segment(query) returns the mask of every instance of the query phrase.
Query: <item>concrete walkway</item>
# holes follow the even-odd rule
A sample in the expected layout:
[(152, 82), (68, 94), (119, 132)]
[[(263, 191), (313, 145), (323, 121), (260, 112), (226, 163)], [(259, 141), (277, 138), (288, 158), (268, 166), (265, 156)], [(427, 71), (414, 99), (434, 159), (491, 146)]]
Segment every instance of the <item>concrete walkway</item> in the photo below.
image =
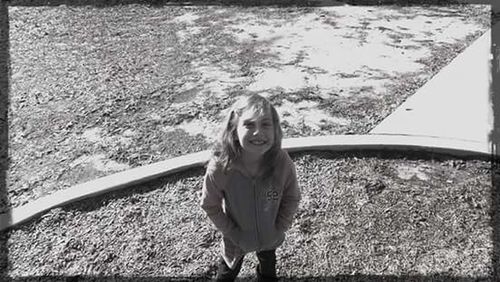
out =
[(370, 134), (392, 134), (435, 137), (450, 139), (450, 142), (461, 140), (489, 144), (489, 135), (493, 128), (493, 113), (490, 98), (491, 72), (490, 68), (491, 52), (491, 32), (488, 31), (477, 40), (415, 93), (394, 112), (373, 129)]

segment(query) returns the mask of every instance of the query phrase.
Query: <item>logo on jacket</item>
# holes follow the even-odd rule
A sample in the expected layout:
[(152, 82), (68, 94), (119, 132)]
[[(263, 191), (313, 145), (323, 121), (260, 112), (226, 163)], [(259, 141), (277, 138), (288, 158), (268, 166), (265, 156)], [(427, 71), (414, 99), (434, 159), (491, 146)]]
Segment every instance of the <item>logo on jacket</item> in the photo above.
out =
[(279, 192), (276, 190), (268, 190), (266, 193), (266, 197), (268, 201), (278, 201), (279, 199)]

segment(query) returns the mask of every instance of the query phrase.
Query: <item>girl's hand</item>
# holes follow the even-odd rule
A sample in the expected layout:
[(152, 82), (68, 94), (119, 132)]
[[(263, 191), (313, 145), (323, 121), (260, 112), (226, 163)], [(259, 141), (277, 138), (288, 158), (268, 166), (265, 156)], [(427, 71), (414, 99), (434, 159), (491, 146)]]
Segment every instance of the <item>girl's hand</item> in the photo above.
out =
[(276, 224), (275, 222), (275, 229), (279, 232), (286, 232), (287, 230), (287, 228), (281, 224), (280, 225), (278, 221)]
[(240, 232), (238, 227), (234, 227), (225, 234), (224, 235), (231, 240), (234, 244), (238, 246), (239, 237), (238, 235)]

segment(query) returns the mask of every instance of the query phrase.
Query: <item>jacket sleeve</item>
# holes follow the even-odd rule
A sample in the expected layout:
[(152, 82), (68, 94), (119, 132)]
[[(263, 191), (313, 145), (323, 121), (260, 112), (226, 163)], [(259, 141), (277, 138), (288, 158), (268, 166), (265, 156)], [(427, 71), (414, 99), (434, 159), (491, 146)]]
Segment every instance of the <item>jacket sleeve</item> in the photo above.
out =
[(278, 212), (276, 223), (276, 228), (283, 231), (287, 230), (292, 226), (293, 218), (298, 209), (299, 204), (301, 197), (300, 190), (298, 184), (295, 166), (286, 152), (285, 161), (286, 172), (285, 177), (283, 194)]
[(217, 229), (225, 235), (231, 235), (236, 229), (236, 225), (223, 211), (222, 205), (224, 196), (221, 188), (217, 183), (216, 178), (213, 171), (208, 170), (204, 177), (203, 184), (201, 200), (201, 207), (206, 213), (209, 218), (213, 223)]

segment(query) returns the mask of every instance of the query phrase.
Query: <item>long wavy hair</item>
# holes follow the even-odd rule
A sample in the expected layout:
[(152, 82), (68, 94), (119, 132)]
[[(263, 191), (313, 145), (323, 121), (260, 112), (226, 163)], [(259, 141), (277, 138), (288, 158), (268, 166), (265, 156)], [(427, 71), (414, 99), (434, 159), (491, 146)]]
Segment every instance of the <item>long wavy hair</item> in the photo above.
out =
[(263, 168), (263, 178), (266, 179), (273, 175), (275, 161), (281, 149), (282, 140), (283, 134), (278, 113), (273, 105), (265, 98), (257, 94), (252, 94), (239, 97), (230, 109), (222, 125), (221, 132), (218, 139), (214, 145), (211, 161), (218, 166), (222, 166), (224, 172), (227, 172), (233, 162), (241, 156), (242, 150), (237, 134), (237, 128), (239, 120), (243, 112), (249, 110), (259, 114), (263, 114), (269, 109), (272, 116), (274, 136), (274, 142), (271, 147), (264, 155), (260, 164)]

